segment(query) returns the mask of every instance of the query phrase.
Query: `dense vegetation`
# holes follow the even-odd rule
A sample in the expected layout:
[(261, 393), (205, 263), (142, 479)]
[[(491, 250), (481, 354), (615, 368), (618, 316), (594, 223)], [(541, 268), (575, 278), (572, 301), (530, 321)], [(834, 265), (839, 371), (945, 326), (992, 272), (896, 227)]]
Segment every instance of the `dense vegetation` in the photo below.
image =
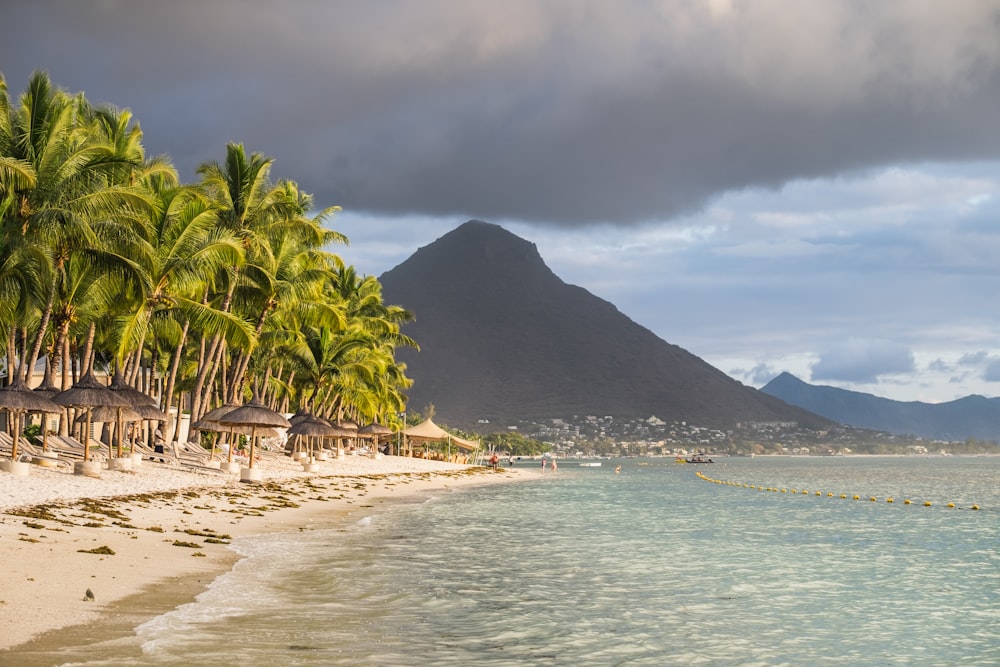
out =
[(183, 184), (167, 156), (146, 156), (141, 129), (128, 110), (92, 105), (83, 94), (71, 94), (54, 86), (45, 73), (35, 73), (16, 104), (0, 75), (0, 319), (6, 338), (6, 377), (25, 379), (42, 356), (63, 390), (93, 367), (123, 374), (128, 383), (159, 399), (161, 408), (181, 407), (196, 420), (209, 409), (229, 401), (243, 402), (255, 393), (270, 407), (288, 411), (303, 407), (321, 415), (394, 423), (405, 402), (403, 390), (410, 384), (395, 356), (396, 347), (414, 343), (400, 333), (400, 324), (412, 318), (403, 308), (385, 305), (377, 279), (360, 276), (327, 248), (347, 238), (323, 226), (339, 208), (314, 209), (314, 200), (292, 181), (272, 178), (272, 160), (236, 144), (226, 145), (223, 160), (200, 165), (197, 183)]

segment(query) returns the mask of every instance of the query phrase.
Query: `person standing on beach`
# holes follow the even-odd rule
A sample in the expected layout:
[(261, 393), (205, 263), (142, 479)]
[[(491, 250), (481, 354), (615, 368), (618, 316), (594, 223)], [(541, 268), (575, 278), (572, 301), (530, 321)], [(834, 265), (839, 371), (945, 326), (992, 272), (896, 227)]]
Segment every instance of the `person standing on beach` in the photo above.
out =
[(557, 470), (557, 464), (555, 459), (552, 459), (551, 466), (551, 470), (554, 474)]
[(493, 470), (496, 471), (498, 470), (499, 459), (495, 451), (490, 458), (489, 463)]

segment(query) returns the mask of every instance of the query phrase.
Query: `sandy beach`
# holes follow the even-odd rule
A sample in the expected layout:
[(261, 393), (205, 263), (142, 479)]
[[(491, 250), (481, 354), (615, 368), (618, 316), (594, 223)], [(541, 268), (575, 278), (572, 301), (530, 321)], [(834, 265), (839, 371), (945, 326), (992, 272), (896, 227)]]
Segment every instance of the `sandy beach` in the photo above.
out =
[(227, 545), (236, 537), (283, 531), (333, 527), (370, 512), (381, 503), (469, 485), (515, 481), (538, 473), (528, 468), (500, 472), (437, 461), (387, 456), (378, 460), (353, 456), (321, 463), (319, 472), (303, 473), (301, 465), (286, 457), (270, 456), (259, 463), (265, 480), (258, 484), (240, 483), (237, 475), (146, 462), (130, 472), (104, 471), (100, 480), (33, 466), (29, 477), (0, 474), (0, 560), (3, 570), (0, 592), (0, 665), (48, 664), (37, 656), (53, 648), (126, 639), (137, 624), (190, 600), (239, 559)]

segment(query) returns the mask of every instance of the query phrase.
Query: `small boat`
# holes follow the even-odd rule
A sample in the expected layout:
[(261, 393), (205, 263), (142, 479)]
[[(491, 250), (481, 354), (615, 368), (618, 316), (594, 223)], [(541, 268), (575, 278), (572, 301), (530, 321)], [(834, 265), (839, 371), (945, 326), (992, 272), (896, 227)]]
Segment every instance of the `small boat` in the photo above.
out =
[(599, 462), (583, 462), (578, 465), (581, 467), (601, 467), (603, 463)]
[(686, 460), (685, 459), (685, 463), (693, 463), (698, 464), (715, 463), (711, 458), (707, 459), (697, 456)]

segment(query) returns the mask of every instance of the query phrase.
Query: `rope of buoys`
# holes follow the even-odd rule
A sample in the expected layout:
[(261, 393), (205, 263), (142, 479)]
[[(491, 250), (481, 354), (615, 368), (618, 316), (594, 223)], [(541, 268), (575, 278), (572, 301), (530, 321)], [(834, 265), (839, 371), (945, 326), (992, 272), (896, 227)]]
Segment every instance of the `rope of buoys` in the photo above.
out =
[[(698, 470), (695, 475), (703, 480), (719, 484), (745, 488), (754, 490), (787, 493), (798, 495), (810, 495), (810, 491), (805, 489), (771, 487), (743, 482), (720, 480), (711, 478)], [(857, 494), (850, 496), (845, 493), (836, 494), (827, 491), (826, 497), (838, 497), (843, 500), (850, 497), (854, 500), (860, 500), (861, 496)], [(967, 509), (979, 511), (982, 507), (978, 504), (972, 504)], [(892, 496), (885, 498), (885, 504), (895, 504), (895, 500)], [(922, 507), (932, 507), (933, 503), (928, 499), (922, 502)], [(914, 503), (911, 499), (907, 498), (901, 502), (905, 505), (913, 505)], [(873, 503), (878, 501), (878, 496), (869, 496), (868, 500)], [(944, 507), (951, 508), (956, 508), (955, 503), (949, 502)], [(814, 496), (824, 496), (823, 491), (815, 491)]]

